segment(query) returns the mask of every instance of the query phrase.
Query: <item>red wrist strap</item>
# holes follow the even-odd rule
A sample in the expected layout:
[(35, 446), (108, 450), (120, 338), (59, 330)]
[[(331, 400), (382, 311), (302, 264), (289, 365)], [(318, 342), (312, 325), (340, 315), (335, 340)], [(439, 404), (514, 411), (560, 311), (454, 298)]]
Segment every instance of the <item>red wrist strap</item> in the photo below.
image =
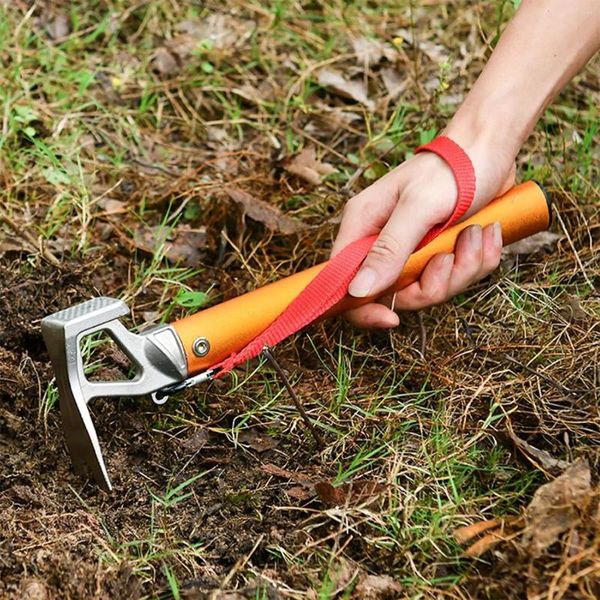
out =
[[(296, 298), (287, 307), (272, 324), (241, 350), (213, 367), (216, 372), (215, 377), (221, 377), (236, 366), (259, 355), (265, 346), (271, 347), (315, 321), (341, 300), (347, 293), (348, 285), (354, 277), (378, 236), (374, 235), (354, 242), (346, 247), (328, 263)], [(458, 196), (455, 210), (447, 222), (433, 227), (422, 240), (418, 247), (422, 247), (463, 216), (470, 207), (475, 191), (475, 176), (472, 163), (462, 148), (447, 137), (439, 137), (428, 144), (417, 148), (416, 152), (432, 151), (445, 160), (453, 171), (458, 191)]]
[(220, 377), (236, 366), (259, 355), (265, 346), (271, 347), (307, 326), (344, 298), (347, 293), (348, 286), (357, 272), (377, 237), (376, 235), (360, 239), (348, 245), (326, 265), (279, 316), (272, 324), (241, 350), (213, 367), (219, 370), (215, 377)]
[(457, 144), (449, 138), (444, 136), (440, 136), (430, 142), (416, 149), (415, 153), (426, 151), (433, 152), (445, 161), (453, 172), (458, 192), (454, 212), (446, 222), (435, 226), (430, 230), (419, 244), (419, 248), (425, 245), (440, 233), (459, 220), (467, 212), (471, 205), (475, 194), (476, 186), (476, 178), (472, 162), (464, 150)]

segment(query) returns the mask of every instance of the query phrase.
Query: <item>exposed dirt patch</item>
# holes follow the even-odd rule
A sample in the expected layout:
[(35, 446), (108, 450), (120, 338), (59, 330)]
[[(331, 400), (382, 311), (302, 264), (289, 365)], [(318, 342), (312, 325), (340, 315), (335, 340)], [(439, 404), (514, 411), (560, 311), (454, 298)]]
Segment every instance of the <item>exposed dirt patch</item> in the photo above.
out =
[[(73, 472), (66, 451), (39, 322), (45, 315), (96, 295), (125, 296), (133, 310), (128, 326), (159, 322), (248, 291), (326, 258), (345, 200), (409, 157), (416, 147), (443, 129), (477, 76), (516, 2), (187, 2), (17, 2), (0, 2), (0, 75), (4, 100), (0, 184), (0, 598), (141, 598), (379, 600), (387, 598), (596, 598), (599, 568), (598, 488), (600, 432), (598, 350), (600, 346), (598, 162), (593, 140), (597, 132), (598, 62), (585, 69), (549, 111), (518, 157), (519, 177), (539, 179), (552, 191), (559, 212), (552, 232), (507, 253), (500, 270), (448, 303), (419, 315), (403, 314), (397, 332), (358, 333), (338, 321), (319, 324), (277, 350), (277, 357), (327, 444), (319, 452), (269, 366), (241, 368), (229, 380), (190, 390), (159, 408), (146, 399), (101, 399), (90, 404), (115, 490), (108, 496)], [(555, 529), (549, 545), (532, 557), (522, 536), (529, 505), (537, 490), (579, 459), (589, 464), (591, 479)], [(453, 533), (488, 522), (478, 552), (465, 556)]]

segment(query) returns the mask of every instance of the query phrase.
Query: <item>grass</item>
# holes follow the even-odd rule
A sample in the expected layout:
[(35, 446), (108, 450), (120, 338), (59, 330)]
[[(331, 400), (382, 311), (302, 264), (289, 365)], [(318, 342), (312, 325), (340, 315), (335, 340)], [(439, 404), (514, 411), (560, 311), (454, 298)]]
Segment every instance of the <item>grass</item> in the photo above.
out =
[[(219, 387), (195, 390), (160, 409), (124, 402), (103, 408), (101, 437), (125, 476), (120, 500), (88, 500), (83, 510), (102, 524), (84, 558), (108, 582), (126, 563), (142, 597), (185, 598), (189, 590), (242, 590), (246, 598), (270, 598), (275, 588), (286, 598), (351, 598), (366, 574), (391, 575), (402, 587), (401, 597), (488, 597), (485, 585), (512, 586), (502, 554), (467, 561), (452, 535), (458, 527), (480, 520), (520, 514), (545, 475), (517, 455), (506, 438), (509, 428), (560, 458), (586, 454), (598, 472), (592, 449), (597, 441), (597, 377), (598, 261), (598, 64), (595, 60), (548, 110), (518, 159), (521, 178), (543, 180), (559, 201), (554, 230), (563, 235), (550, 258), (539, 252), (505, 264), (498, 274), (421, 317), (406, 315), (397, 333), (359, 334), (338, 323), (322, 324), (276, 350), (312, 421), (327, 439), (326, 448), (318, 451), (275, 372), (262, 362), (248, 365)], [(55, 14), (21, 1), (0, 6), (0, 97), (2, 101), (0, 232), (0, 257), (16, 255), (38, 269), (48, 268), (48, 254), (69, 264), (86, 265), (91, 292), (122, 297), (132, 306), (132, 325), (167, 322), (326, 258), (335, 228), (322, 225), (340, 210), (349, 194), (374, 180), (436, 135), (481, 68), (481, 57), (488, 51), (519, 2), (503, 1), (446, 3), (239, 1), (229, 3), (139, 2), (108, 1), (61, 4), (71, 32), (55, 41), (47, 32)], [(286, 493), (294, 483), (272, 479), (259, 470), (267, 462), (338, 487), (366, 480), (386, 485), (377, 501), (331, 507), (317, 501), (301, 502)], [(243, 217), (222, 191), (225, 184), (242, 188), (313, 227), (295, 236), (285, 236)], [(385, 62), (364, 69), (353, 57), (352, 36), (384, 41), (399, 54), (395, 67), (407, 88), (397, 100), (390, 100), (380, 75)], [(318, 84), (318, 71), (326, 66), (368, 82), (375, 109), (341, 98)], [(314, 188), (285, 172), (286, 160), (307, 146), (337, 170)], [(196, 266), (173, 259), (169, 249), (180, 232), (205, 227), (208, 239)], [(42, 379), (37, 418), (52, 435), (57, 434), (56, 388)], [(209, 29), (212, 39), (198, 39), (184, 53), (186, 23), (205, 25), (212, 15), (223, 15)], [(276, 440), (276, 449), (261, 453), (239, 439), (253, 427)], [(211, 431), (207, 445), (188, 453), (179, 443), (199, 429)], [(157, 50), (164, 45), (178, 55), (171, 71), (157, 72)], [(571, 295), (576, 295), (589, 319), (581, 324), (564, 315)], [(102, 369), (103, 347), (98, 340), (87, 347), (92, 370)], [(66, 560), (46, 579), (50, 587), (68, 582)], [(458, 44), (473, 39), (472, 57), (459, 70)], [(2, 250), (4, 238), (23, 242), (23, 251)], [(153, 232), (149, 244), (139, 240), (140, 231)], [(514, 564), (525, 572), (529, 565), (521, 556)], [(579, 391), (574, 402), (560, 386)], [(7, 575), (19, 586), (17, 568)]]

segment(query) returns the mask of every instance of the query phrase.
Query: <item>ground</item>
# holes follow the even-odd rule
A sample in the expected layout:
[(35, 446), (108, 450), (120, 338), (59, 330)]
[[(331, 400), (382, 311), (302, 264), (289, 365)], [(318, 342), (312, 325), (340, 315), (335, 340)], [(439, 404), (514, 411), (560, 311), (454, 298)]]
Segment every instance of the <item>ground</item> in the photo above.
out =
[[(256, 359), (222, 381), (185, 391), (158, 408), (148, 399), (100, 399), (91, 405), (115, 490), (109, 494), (72, 472), (63, 439), (51, 369), (38, 324), (45, 315), (96, 295), (122, 296), (132, 308), (129, 327), (172, 320), (326, 259), (345, 200), (434, 136), (464, 96), (518, 2), (499, 1), (458, 2), (258, 2), (108, 1), (36, 2), (0, 2), (0, 93), (2, 97), (0, 252), (0, 592), (1, 598), (553, 598), (594, 598), (600, 596), (600, 540), (598, 492), (600, 426), (598, 349), (600, 345), (598, 144), (599, 64), (594, 60), (549, 108), (519, 157), (518, 177), (543, 182), (556, 204), (552, 233), (507, 252), (498, 271), (446, 305), (403, 317), (397, 331), (360, 333), (338, 320), (322, 322), (281, 345), (275, 354), (326, 445), (318, 449), (272, 366)], [(107, 344), (87, 348), (94, 377), (107, 379), (126, 367), (122, 354)]]

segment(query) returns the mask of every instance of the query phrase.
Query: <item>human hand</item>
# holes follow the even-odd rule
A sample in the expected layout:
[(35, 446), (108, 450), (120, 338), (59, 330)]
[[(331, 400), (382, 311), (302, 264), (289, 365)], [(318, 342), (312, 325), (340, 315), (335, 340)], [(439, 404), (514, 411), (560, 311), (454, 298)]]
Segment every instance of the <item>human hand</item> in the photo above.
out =
[[(407, 259), (427, 232), (435, 225), (447, 221), (454, 209), (457, 193), (454, 177), (446, 162), (433, 153), (425, 152), (414, 156), (351, 199), (346, 206), (338, 235), (332, 251), (332, 257), (352, 241), (378, 233), (378, 238), (349, 287), (349, 293), (357, 298), (380, 294), (397, 280)], [(348, 312), (346, 318), (356, 326), (370, 328), (390, 328), (398, 325), (400, 319), (394, 310), (416, 310), (444, 302), (494, 270), (499, 264), (502, 246), (502, 237), (499, 223), (482, 229), (478, 226), (468, 227), (458, 238), (454, 254), (440, 254), (431, 259), (418, 281), (395, 294), (393, 310), (381, 303), (371, 303)], [(449, 136), (463, 147), (471, 159), (475, 171), (477, 186), (474, 200), (466, 216), (472, 214), (514, 185), (515, 171), (513, 155), (496, 151), (493, 156), (486, 149), (486, 144), (463, 141), (459, 132)]]

